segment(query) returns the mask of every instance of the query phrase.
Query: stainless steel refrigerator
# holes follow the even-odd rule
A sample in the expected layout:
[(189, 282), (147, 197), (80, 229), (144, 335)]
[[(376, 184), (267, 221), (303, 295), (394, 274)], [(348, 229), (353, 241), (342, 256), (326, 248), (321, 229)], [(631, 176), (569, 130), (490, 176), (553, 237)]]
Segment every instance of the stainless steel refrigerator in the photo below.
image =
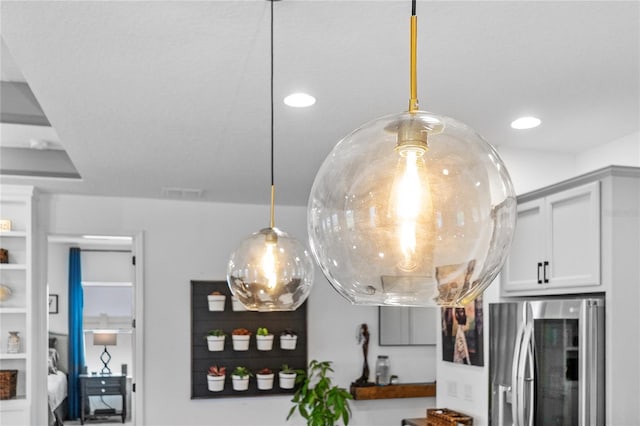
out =
[(489, 304), (490, 323), (489, 332), (489, 372), (490, 384), (489, 416), (491, 426), (532, 426), (604, 425), (605, 419), (604, 342), (604, 298), (532, 300)]

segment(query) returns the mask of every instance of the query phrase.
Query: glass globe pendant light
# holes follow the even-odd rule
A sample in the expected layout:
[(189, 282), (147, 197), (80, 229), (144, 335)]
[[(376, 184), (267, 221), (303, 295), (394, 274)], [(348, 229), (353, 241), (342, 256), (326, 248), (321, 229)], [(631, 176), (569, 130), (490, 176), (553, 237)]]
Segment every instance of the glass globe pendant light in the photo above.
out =
[(495, 279), (506, 259), (515, 228), (516, 206), (515, 193), (508, 173), (497, 152), (472, 129), (457, 120), (418, 109), (416, 75), (417, 18), (413, 0), (411, 21), (410, 98), (408, 111), (376, 119), (365, 124), (342, 139), (325, 159), (316, 176), (309, 198), (307, 223), (311, 249), (325, 276), (339, 293), (354, 304), (369, 305), (427, 306), (460, 306), (473, 300)]
[(308, 297), (313, 283), (314, 267), (311, 256), (304, 246), (285, 232), (275, 227), (274, 140), (273, 61), (273, 4), (275, 0), (268, 0), (271, 4), (271, 81), (271, 185), (270, 224), (268, 228), (261, 229), (243, 240), (230, 257), (227, 268), (227, 282), (232, 293), (246, 309), (254, 311), (291, 311), (297, 309)]

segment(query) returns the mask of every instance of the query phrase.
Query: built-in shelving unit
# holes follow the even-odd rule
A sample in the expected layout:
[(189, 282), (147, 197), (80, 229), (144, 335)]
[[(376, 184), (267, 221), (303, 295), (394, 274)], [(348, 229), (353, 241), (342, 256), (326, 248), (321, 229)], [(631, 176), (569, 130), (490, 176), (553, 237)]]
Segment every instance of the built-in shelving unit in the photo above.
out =
[[(0, 417), (3, 423), (10, 424), (31, 424), (32, 379), (29, 375), (32, 371), (34, 341), (32, 321), (33, 321), (33, 203), (35, 192), (32, 186), (2, 185), (0, 189), (0, 219), (11, 220), (11, 230), (0, 231), (0, 247), (8, 251), (8, 263), (0, 263), (0, 284), (11, 288), (11, 294), (6, 300), (0, 301), (0, 370), (18, 370), (15, 398), (0, 401)], [(18, 353), (8, 353), (7, 339), (10, 331), (18, 331), (20, 338), (20, 345)]]

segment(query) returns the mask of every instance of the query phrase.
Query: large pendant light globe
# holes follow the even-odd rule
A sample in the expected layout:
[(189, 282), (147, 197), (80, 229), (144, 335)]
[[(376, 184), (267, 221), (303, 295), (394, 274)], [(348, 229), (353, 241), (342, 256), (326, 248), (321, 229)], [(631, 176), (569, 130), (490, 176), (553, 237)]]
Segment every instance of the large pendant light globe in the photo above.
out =
[(458, 306), (473, 300), (493, 281), (506, 260), (515, 227), (516, 207), (515, 195), (509, 175), (497, 152), (472, 129), (454, 119), (422, 111), (412, 111), (384, 117), (369, 122), (342, 139), (327, 156), (315, 178), (308, 203), (308, 231), (312, 251), (324, 274), (338, 292), (353, 304), (417, 306)]

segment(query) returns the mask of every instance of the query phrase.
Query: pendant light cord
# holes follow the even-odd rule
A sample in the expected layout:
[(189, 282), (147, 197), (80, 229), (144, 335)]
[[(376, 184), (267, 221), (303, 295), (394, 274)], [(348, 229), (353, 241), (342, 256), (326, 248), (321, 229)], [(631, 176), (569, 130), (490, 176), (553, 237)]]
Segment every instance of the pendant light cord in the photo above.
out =
[(417, 73), (416, 69), (417, 45), (417, 25), (416, 4), (416, 0), (412, 0), (412, 12), (410, 24), (410, 91), (409, 112), (414, 112), (419, 109), (417, 95)]
[(270, 139), (271, 139), (270, 146), (270, 173), (271, 183), (270, 228), (275, 228), (275, 197), (274, 162), (274, 12), (273, 14), (275, 0), (270, 0), (270, 78), (270, 96), (271, 118), (270, 124), (271, 128)]

